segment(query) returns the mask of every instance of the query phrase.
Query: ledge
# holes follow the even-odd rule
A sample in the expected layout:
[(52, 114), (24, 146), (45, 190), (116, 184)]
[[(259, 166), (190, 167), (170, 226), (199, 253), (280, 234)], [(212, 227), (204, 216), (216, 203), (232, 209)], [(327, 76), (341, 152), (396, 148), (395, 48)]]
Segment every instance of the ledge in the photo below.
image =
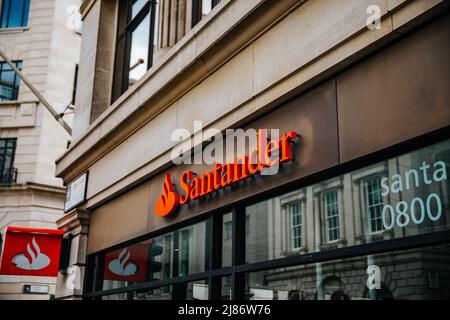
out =
[(2, 35), (9, 34), (13, 34), (22, 33), (27, 31), (31, 28), (27, 26), (28, 27), (24, 27), (6, 28), (0, 28), (0, 34)]
[(3, 192), (14, 192), (21, 191), (34, 190), (42, 192), (58, 193), (64, 195), (65, 195), (65, 189), (64, 187), (60, 187), (40, 184), (28, 182), (29, 183), (21, 184), (14, 184), (0, 185), (0, 193)]

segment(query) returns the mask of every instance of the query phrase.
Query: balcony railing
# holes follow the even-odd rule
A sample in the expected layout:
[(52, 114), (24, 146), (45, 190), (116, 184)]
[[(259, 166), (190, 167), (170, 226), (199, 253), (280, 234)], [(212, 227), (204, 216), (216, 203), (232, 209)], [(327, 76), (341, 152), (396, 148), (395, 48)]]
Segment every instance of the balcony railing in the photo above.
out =
[(16, 183), (17, 179), (17, 169), (15, 168), (6, 168), (2, 171), (4, 172), (0, 172), (0, 185), (3, 184), (12, 184)]

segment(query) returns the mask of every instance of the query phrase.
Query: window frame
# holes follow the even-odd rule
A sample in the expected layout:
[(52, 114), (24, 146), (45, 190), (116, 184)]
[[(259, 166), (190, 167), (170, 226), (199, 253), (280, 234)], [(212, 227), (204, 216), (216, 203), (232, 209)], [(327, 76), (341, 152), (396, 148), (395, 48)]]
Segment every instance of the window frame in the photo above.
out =
[[(323, 204), (322, 206), (323, 210), (323, 214), (325, 221), (325, 235), (326, 243), (330, 243), (337, 242), (341, 239), (341, 216), (339, 200), (339, 189), (333, 189), (322, 193), (322, 198)], [(336, 207), (336, 211), (333, 215), (329, 216), (328, 213), (328, 209), (332, 205), (327, 203), (329, 194), (335, 194), (336, 198), (334, 206)], [(332, 239), (330, 237), (330, 231), (336, 231), (337, 237)], [(330, 221), (333, 220), (337, 223), (332, 229), (330, 226)]]

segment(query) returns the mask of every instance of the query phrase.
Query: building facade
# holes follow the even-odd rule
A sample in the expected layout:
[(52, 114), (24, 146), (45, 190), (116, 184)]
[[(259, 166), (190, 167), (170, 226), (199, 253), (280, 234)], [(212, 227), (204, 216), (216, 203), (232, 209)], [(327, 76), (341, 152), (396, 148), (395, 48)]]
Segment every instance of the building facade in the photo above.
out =
[[(83, 28), (80, 69), (72, 146), (56, 161), (56, 172), (69, 186), (82, 178), (84, 182), (79, 201), (56, 224), (72, 238), (69, 267), (58, 276), (56, 297), (62, 299), (441, 299), (450, 297), (450, 186), (448, 175), (450, 163), (450, 44), (450, 14), (448, 1), (400, 0), (353, 1), (315, 0), (190, 1), (182, 0), (137, 1), (85, 0), (81, 7)], [(201, 156), (216, 142), (208, 136), (198, 139), (198, 133), (217, 128), (222, 138), (229, 128), (280, 130), (280, 140), (270, 136), (268, 156), (279, 155), (279, 167), (275, 174), (261, 174), (260, 166), (245, 165), (254, 154), (248, 147), (238, 150), (239, 156), (224, 163), (173, 163), (173, 149), (180, 146), (172, 134), (182, 127), (190, 133), (180, 141), (184, 149)]]
[[(70, 137), (45, 108), (22, 80), (16, 75), (5, 61), (0, 61), (0, 237), (4, 237), (7, 226), (43, 228), (56, 228), (55, 221), (62, 216), (65, 194), (62, 180), (54, 177), (55, 159), (66, 150)], [(36, 0), (2, 0), (0, 4), (0, 48), (17, 66), (41, 95), (45, 97), (58, 112), (62, 112), (73, 105), (74, 80), (79, 59), (80, 34), (68, 28), (67, 23), (70, 16), (68, 8), (81, 4), (78, 0), (52, 0), (48, 1)], [(0, 299), (47, 299), (55, 293), (55, 278), (47, 277), (15, 276), (0, 275)], [(42, 294), (24, 294), (24, 285), (41, 285), (49, 291)], [(65, 117), (69, 122), (71, 116)]]

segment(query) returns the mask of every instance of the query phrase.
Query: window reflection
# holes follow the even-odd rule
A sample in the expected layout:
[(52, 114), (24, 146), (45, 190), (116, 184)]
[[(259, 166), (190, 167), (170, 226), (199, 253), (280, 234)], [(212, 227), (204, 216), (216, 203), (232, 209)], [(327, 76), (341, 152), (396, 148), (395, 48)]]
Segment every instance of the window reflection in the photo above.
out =
[[(448, 299), (450, 291), (450, 246), (444, 246), (416, 249), (398, 252), (336, 260), (313, 264), (250, 273), (246, 279), (246, 299), (255, 300), (351, 300), (410, 299)], [(367, 272), (370, 265), (380, 269), (379, 279), (369, 280), (370, 287), (368, 287), (369, 276)]]
[(150, 14), (149, 13), (139, 25), (132, 33), (130, 59), (129, 86), (131, 86), (135, 83), (146, 73), (148, 64), (149, 44), (149, 36), (148, 32), (150, 25)]
[(222, 241), (222, 266), (231, 266), (232, 264), (232, 237), (233, 233), (232, 228), (233, 228), (232, 213), (228, 213), (223, 215)]
[(103, 300), (207, 300), (209, 294), (208, 281), (206, 280), (197, 281), (177, 284), (154, 289), (147, 289), (136, 291), (128, 292), (105, 296), (102, 297)]
[(133, 0), (132, 3), (132, 10), (131, 18), (133, 19), (139, 12), (149, 0)]
[(336, 190), (324, 194), (324, 205), (326, 225), (326, 234), (328, 242), (334, 241), (339, 239), (340, 235), (339, 217), (338, 198), (338, 194)]
[[(187, 275), (206, 271), (208, 269), (210, 237), (207, 226), (210, 222), (208, 220), (165, 235), (125, 247), (105, 254), (105, 262), (103, 279), (103, 290), (123, 287), (135, 283), (169, 279), (175, 277), (182, 277)], [(166, 291), (168, 286), (161, 289)]]
[(448, 169), (450, 165), (450, 141), (445, 141), (383, 162), (258, 203), (246, 208), (248, 219), (249, 231), (246, 236), (246, 262), (255, 262), (275, 259), (303, 253), (337, 249), (343, 247), (444, 230), (450, 228), (450, 215)]

